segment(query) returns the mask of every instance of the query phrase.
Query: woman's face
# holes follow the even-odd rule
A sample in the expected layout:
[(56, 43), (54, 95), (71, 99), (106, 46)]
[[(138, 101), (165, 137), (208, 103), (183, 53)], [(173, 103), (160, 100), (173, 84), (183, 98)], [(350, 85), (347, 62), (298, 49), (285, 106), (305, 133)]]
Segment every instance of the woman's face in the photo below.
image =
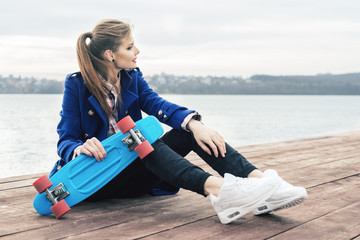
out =
[(129, 36), (123, 39), (122, 44), (121, 44), (116, 52), (113, 52), (114, 64), (115, 69), (119, 71), (123, 69), (130, 69), (135, 68), (137, 67), (136, 60), (137, 56), (140, 52), (138, 48), (134, 45), (134, 41), (132, 36), (130, 33)]

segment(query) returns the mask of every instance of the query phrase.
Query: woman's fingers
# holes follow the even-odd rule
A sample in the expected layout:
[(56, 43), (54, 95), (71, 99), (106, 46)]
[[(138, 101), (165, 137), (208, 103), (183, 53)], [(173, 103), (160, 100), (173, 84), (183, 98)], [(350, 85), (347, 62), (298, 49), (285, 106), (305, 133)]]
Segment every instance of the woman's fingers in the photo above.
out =
[(90, 156), (93, 156), (93, 154), (83, 146), (81, 146), (78, 151), (78, 155), (83, 154)]
[(102, 157), (102, 159), (106, 157), (106, 152), (103, 146), (100, 141), (96, 138), (92, 138), (94, 139), (93, 143), (94, 142), (98, 150), (100, 150), (100, 154)]
[(97, 138), (93, 137), (94, 138), (89, 139), (84, 143), (80, 149), (80, 152), (85, 154), (89, 156), (94, 156), (97, 161), (99, 161), (103, 160), (106, 156), (106, 152), (101, 143)]
[(212, 155), (211, 153), (212, 151), (214, 155), (217, 159), (219, 156), (219, 152), (222, 157), (225, 157), (226, 151), (226, 145), (224, 140), (216, 131), (214, 134), (210, 136), (206, 139), (201, 141), (199, 144), (202, 149), (210, 155)]
[(196, 140), (199, 145), (204, 151), (210, 155), (212, 155), (211, 152), (213, 152), (215, 157), (218, 158), (219, 156), (219, 152), (222, 157), (225, 157), (226, 151), (226, 145), (225, 141), (221, 135), (216, 131), (209, 128), (208, 128), (199, 122), (197, 121), (188, 122), (189, 128), (193, 133)]
[(210, 150), (207, 146), (207, 145), (201, 142), (197, 144), (199, 144), (199, 145), (207, 154), (212, 155)]
[(226, 150), (225, 143), (224, 139), (218, 134), (216, 132), (216, 134), (212, 140), (210, 145), (213, 150), (215, 157), (217, 157), (219, 156), (218, 152), (223, 157), (225, 157)]
[(222, 157), (225, 157), (226, 151), (226, 143), (222, 136), (219, 133), (217, 136), (217, 140), (216, 144), (219, 150)]
[(215, 157), (218, 158), (218, 149), (217, 145), (215, 145), (214, 141), (210, 141), (212, 142), (208, 142), (210, 143), (208, 144), (212, 150), (212, 152), (213, 152)]

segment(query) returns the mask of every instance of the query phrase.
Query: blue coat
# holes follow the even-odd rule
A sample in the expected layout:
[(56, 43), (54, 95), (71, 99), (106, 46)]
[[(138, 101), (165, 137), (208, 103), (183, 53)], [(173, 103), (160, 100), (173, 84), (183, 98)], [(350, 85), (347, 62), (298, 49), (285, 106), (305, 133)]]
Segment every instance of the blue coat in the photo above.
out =
[[(61, 119), (58, 125), (57, 130), (59, 136), (59, 140), (57, 145), (58, 153), (61, 159), (56, 163), (50, 174), (50, 177), (62, 166), (71, 161), (74, 149), (85, 142), (89, 138), (96, 137), (101, 141), (105, 139), (107, 135), (108, 123), (106, 116), (95, 97), (86, 86), (80, 72), (70, 74), (66, 76), (65, 87), (62, 106), (62, 110), (60, 113)], [(152, 90), (144, 79), (142, 74), (138, 68), (127, 71), (121, 70), (121, 95), (122, 103), (118, 110), (119, 116), (119, 120), (129, 114), (135, 122), (142, 118), (141, 110), (147, 114), (155, 116), (162, 122), (176, 129), (181, 129), (181, 124), (187, 115), (194, 111), (169, 102), (160, 97), (157, 93)]]

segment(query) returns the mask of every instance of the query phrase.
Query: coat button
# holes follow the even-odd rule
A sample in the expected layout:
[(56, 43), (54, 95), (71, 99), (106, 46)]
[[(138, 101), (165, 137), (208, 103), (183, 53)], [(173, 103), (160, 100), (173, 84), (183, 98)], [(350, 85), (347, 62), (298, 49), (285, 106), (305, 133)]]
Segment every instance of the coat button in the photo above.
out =
[(85, 139), (89, 137), (89, 135), (85, 133), (84, 136)]
[(163, 114), (162, 110), (159, 110), (158, 113), (159, 117), (160, 116)]
[(125, 115), (128, 115), (128, 111), (127, 112), (126, 110)]
[(167, 117), (167, 115), (164, 115), (163, 118), (166, 119)]
[(88, 114), (89, 116), (93, 116), (94, 115), (94, 111), (93, 110), (89, 110)]

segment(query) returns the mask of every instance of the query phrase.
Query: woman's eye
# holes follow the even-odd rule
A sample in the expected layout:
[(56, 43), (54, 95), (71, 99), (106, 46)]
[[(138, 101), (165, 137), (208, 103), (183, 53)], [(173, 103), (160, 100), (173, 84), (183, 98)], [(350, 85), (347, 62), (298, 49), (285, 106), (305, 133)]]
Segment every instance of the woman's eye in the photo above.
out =
[(129, 50), (133, 49), (132, 48), (132, 46), (130, 46), (126, 49)]

